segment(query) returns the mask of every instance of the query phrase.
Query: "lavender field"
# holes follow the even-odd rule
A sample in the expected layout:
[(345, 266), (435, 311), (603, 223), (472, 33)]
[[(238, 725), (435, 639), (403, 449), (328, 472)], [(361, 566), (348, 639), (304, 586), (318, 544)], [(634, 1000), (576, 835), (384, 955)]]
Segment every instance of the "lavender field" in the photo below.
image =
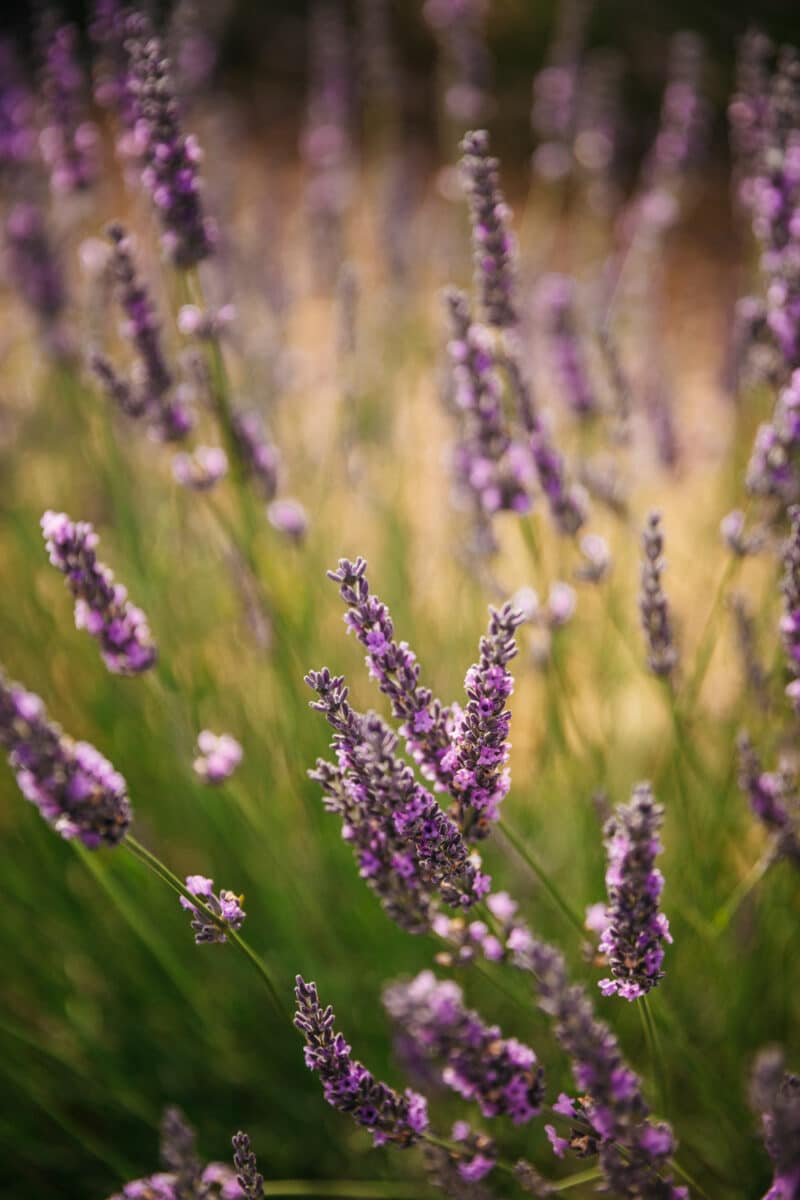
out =
[(800, 1200), (800, 574), (800, 50), (800, 17), (789, 4), (640, 8), (591, 0), (312, 0), (307, 4), (180, 0), (169, 6), (98, 0), (88, 7), (26, 6), (0, 19), (0, 739), (3, 920), (0, 924), (0, 1194), (16, 1200), (251, 1200), (263, 1196), (404, 1200), (605, 1195), (620, 1200)]

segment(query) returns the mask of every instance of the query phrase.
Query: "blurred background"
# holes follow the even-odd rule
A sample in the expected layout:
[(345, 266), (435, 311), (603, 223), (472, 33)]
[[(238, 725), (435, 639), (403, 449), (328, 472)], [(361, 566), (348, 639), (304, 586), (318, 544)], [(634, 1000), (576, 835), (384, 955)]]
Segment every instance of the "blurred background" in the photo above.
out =
[[(99, 748), (128, 779), (139, 838), (180, 874), (199, 872), (245, 896), (246, 932), (289, 1002), (295, 972), (315, 980), (361, 1060), (397, 1086), (406, 1086), (379, 997), (385, 982), (432, 965), (437, 943), (403, 933), (379, 910), (307, 771), (330, 741), (323, 718), (309, 710), (303, 673), (325, 665), (347, 676), (356, 707), (385, 709), (342, 622), (342, 603), (325, 573), (341, 555), (368, 557), (370, 579), (422, 663), (423, 679), (446, 703), (459, 698), (492, 602), (533, 587), (540, 607), (520, 635), (507, 814), (579, 910), (603, 898), (602, 811), (649, 777), (667, 808), (664, 905), (676, 936), (654, 1008), (669, 1063), (669, 1111), (687, 1166), (714, 1198), (758, 1197), (770, 1172), (746, 1093), (754, 1053), (772, 1041), (799, 1055), (800, 964), (794, 951), (800, 903), (789, 865), (777, 866), (720, 937), (709, 923), (764, 849), (737, 785), (732, 744), (742, 722), (770, 738), (782, 680), (773, 667), (780, 599), (774, 562), (731, 563), (717, 531), (722, 516), (745, 501), (744, 472), (755, 429), (772, 409), (774, 387), (750, 380), (737, 354), (735, 302), (759, 286), (756, 253), (733, 185), (726, 110), (735, 83), (737, 42), (754, 20), (777, 41), (800, 41), (797, 5), (476, 2), (459, 38), (435, 1), (187, 2), (153, 11), (171, 55), (183, 122), (201, 141), (206, 205), (220, 226), (219, 251), (201, 270), (209, 303), (236, 307), (224, 348), (235, 402), (260, 414), (283, 458), (281, 488), (309, 517), (302, 540), (263, 519), (251, 540), (258, 585), (243, 570), (227, 534), (238, 504), (228, 489), (202, 496), (175, 483), (170, 452), (113, 409), (86, 365), (98, 347), (125, 362), (124, 328), (107, 280), (107, 223), (121, 218), (134, 230), (138, 263), (159, 308), (167, 350), (194, 397), (203, 434), (215, 435), (177, 314), (185, 298), (160, 259), (156, 224), (118, 147), (117, 115), (96, 99), (105, 64), (85, 6), (65, 3), (56, 19), (74, 21), (101, 168), (88, 192), (52, 196), (42, 161), (2, 162), (3, 224), (21, 197), (40, 202), (64, 290), (56, 332), (30, 301), (5, 238), (0, 329), (0, 637), (4, 670), (43, 697), (54, 720)], [(276, 1019), (247, 964), (227, 946), (197, 947), (175, 898), (121, 850), (82, 856), (48, 829), (3, 765), (0, 776), (4, 911), (0, 1029), (0, 1188), (5, 1196), (99, 1200), (157, 1167), (157, 1124), (166, 1103), (184, 1108), (206, 1157), (227, 1160), (231, 1133), (247, 1128), (267, 1181), (319, 1181), (360, 1181), (341, 1195), (421, 1196), (431, 1191), (419, 1155), (368, 1149), (368, 1137), (325, 1104), (293, 1030)], [(471, 286), (468, 213), (455, 168), (462, 134), (487, 126), (515, 216), (525, 361), (571, 464), (594, 499), (589, 528), (607, 539), (614, 571), (599, 585), (578, 581), (578, 546), (556, 534), (540, 501), (529, 519), (539, 554), (514, 513), (495, 520), (496, 552), (476, 555), (467, 507), (453, 496), (443, 286)], [(45, 556), (38, 521), (47, 507), (96, 523), (101, 554), (147, 614), (160, 648), (159, 670), (137, 680), (108, 675), (90, 638), (73, 627), (71, 598)], [(689, 765), (658, 683), (647, 673), (638, 623), (639, 529), (650, 505), (663, 510), (668, 542), (667, 578), (685, 674), (699, 686), (683, 730), (701, 764)], [(569, 413), (541, 319), (542, 283), (556, 272), (576, 279), (585, 352), (603, 416), (588, 430)], [(688, 69), (702, 116), (678, 170), (657, 183), (669, 215), (640, 238), (631, 232), (632, 201), (653, 191), (651, 148), (662, 124), (664, 86)], [(576, 976), (594, 992), (599, 973), (507, 843), (493, 836), (483, 855), (496, 887), (511, 890), (537, 931), (564, 947)], [(555, 1097), (569, 1073), (541, 1012), (517, 1007), (480, 974), (462, 972), (469, 1003), (538, 1050)], [(3, 8), (3, 37), (18, 44), (14, 79), (30, 93), (31, 120), (45, 124), (39, 5)], [(223, 787), (205, 787), (191, 768), (200, 729), (231, 732), (244, 747), (243, 765)], [(598, 332), (609, 279), (631, 408), (624, 442), (610, 434), (621, 402)], [(734, 586), (744, 595), (773, 703), (759, 708), (728, 601)], [(597, 999), (636, 1068), (647, 1075), (647, 1052), (634, 1007)], [(539, 1122), (502, 1131), (503, 1151), (557, 1171)], [(574, 588), (575, 615), (560, 628), (546, 608), (554, 581)], [(577, 90), (566, 128), (546, 81), (571, 78)], [(433, 1092), (430, 1105), (442, 1129), (464, 1112), (449, 1093)], [(0, 109), (13, 77), (0, 78)]]

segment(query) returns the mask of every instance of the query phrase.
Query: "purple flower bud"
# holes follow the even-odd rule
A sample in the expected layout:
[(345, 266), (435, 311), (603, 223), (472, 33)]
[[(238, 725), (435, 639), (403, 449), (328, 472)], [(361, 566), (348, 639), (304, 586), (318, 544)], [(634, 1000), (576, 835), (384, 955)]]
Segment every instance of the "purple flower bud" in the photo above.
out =
[(213, 890), (213, 880), (199, 875), (186, 876), (186, 888), (210, 911), (211, 917), (196, 907), (184, 896), (178, 897), (181, 907), (193, 914), (191, 924), (196, 944), (211, 943), (224, 943), (228, 940), (226, 930), (238, 931), (241, 927), (246, 915), (241, 906), (243, 898), (228, 890), (223, 889), (216, 895)]
[(270, 523), (274, 528), (293, 541), (300, 542), (304, 539), (308, 528), (308, 515), (302, 505), (296, 500), (287, 498), (273, 500), (267, 507), (267, 516)]
[(243, 1132), (239, 1132), (231, 1139), (234, 1150), (233, 1160), (236, 1179), (244, 1200), (263, 1200), (264, 1192), (264, 1178), (258, 1170), (256, 1157), (252, 1150), (249, 1136)]
[(220, 784), (232, 775), (242, 760), (242, 746), (229, 734), (216, 735), (208, 730), (204, 730), (198, 735), (197, 742), (198, 755), (193, 762), (194, 770), (203, 781), (209, 784)]
[(174, 456), (172, 464), (173, 476), (180, 485), (196, 491), (210, 491), (228, 472), (228, 460), (224, 450), (219, 447), (200, 446), (196, 447), (191, 454), (181, 453)]
[(156, 662), (157, 653), (144, 613), (128, 601), (126, 589), (114, 581), (113, 573), (96, 558), (95, 550), (99, 539), (89, 522), (72, 522), (66, 514), (48, 511), (42, 516), (41, 525), (51, 563), (62, 572), (75, 599), (75, 622), (77, 628), (84, 628), (100, 642), (103, 661), (110, 672), (126, 675), (137, 675), (151, 668)]
[(426, 1099), (409, 1089), (402, 1096), (386, 1084), (375, 1080), (366, 1067), (352, 1058), (350, 1047), (334, 1027), (334, 1015), (331, 1007), (323, 1009), (319, 1001), (316, 985), (297, 976), (296, 996), (297, 1006), (294, 1023), (305, 1039), (305, 1060), (308, 1067), (319, 1074), (325, 1098), (333, 1107), (350, 1114), (357, 1123), (369, 1129), (375, 1145), (392, 1144), (404, 1149), (416, 1143), (428, 1127)]
[(126, 835), (132, 816), (125, 780), (93, 746), (84, 742), (75, 742), (47, 719), (43, 703), (37, 696), (6, 680), (0, 671), (0, 742), (5, 748), (23, 796), (36, 805), (44, 819), (64, 838), (78, 837), (88, 848), (117, 845)]

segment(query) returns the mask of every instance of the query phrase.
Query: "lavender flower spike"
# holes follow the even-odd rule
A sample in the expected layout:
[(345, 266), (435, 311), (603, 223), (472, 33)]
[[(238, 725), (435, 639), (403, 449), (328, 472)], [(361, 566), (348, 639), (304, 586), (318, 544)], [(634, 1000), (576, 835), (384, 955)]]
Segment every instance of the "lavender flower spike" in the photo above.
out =
[(183, 896), (179, 897), (180, 906), (193, 914), (191, 925), (197, 944), (214, 942), (223, 943), (227, 942), (226, 929), (237, 931), (242, 925), (246, 915), (241, 906), (243, 897), (223, 888), (217, 896), (213, 890), (213, 880), (199, 875), (186, 876), (185, 884), (187, 888), (213, 915), (213, 920)]
[(320, 696), (311, 706), (324, 714), (335, 732), (333, 744), (338, 760), (337, 767), (320, 760), (311, 776), (322, 785), (327, 809), (343, 817), (343, 837), (354, 845), (362, 874), (379, 896), (388, 915), (411, 933), (428, 931), (438, 896), (451, 907), (470, 908), (490, 890), (490, 879), (480, 871), (477, 858), (471, 855), (456, 825), (444, 814), (432, 796), (416, 780), (410, 767), (395, 756), (397, 737), (376, 714), (358, 715), (349, 705), (342, 677), (332, 677), (327, 668), (307, 675), (306, 681)]
[(340, 595), (349, 607), (344, 620), (367, 650), (367, 666), (382, 692), (390, 698), (393, 717), (404, 722), (400, 731), (424, 776), (434, 781), (438, 790), (449, 790), (452, 774), (443, 764), (443, 759), (451, 744), (452, 715), (428, 689), (419, 686), (420, 669), (415, 655), (406, 642), (397, 642), (394, 637), (394, 627), (388, 608), (369, 589), (366, 560), (360, 557), (353, 561), (340, 559), (337, 571), (328, 571), (328, 577), (340, 585)]
[(63, 24), (47, 31), (42, 78), (42, 88), (47, 108), (47, 123), (40, 135), (42, 154), (50, 169), (51, 187), (56, 194), (63, 195), (84, 191), (92, 185), (98, 173), (99, 134), (96, 126), (88, 118), (88, 84), (78, 56), (78, 30), (74, 24)]
[(459, 289), (451, 288), (445, 294), (451, 333), (448, 349), (455, 387), (455, 405), (462, 417), (463, 432), (454, 453), (455, 478), (459, 488), (474, 498), (479, 509), (488, 514), (500, 511), (527, 512), (531, 506), (530, 492), (533, 481), (533, 464), (527, 448), (523, 443), (513, 440), (503, 413), (501, 383), (488, 329), (472, 321), (467, 297)]
[(431, 971), (423, 971), (409, 983), (390, 985), (383, 993), (383, 1004), (397, 1025), (441, 1071), (442, 1082), (467, 1099), (476, 1101), (484, 1117), (509, 1116), (515, 1124), (525, 1124), (539, 1113), (544, 1094), (544, 1075), (533, 1050), (513, 1039), (503, 1039), (497, 1026), (486, 1026), (478, 1014), (464, 1007), (461, 988), (453, 981), (438, 981)]
[(768, 831), (776, 838), (775, 847), (776, 857), (785, 856), (800, 867), (800, 798), (798, 792), (796, 775), (787, 764), (782, 764), (777, 772), (763, 772), (760, 760), (746, 732), (741, 732), (737, 740), (737, 747), (739, 759), (739, 786), (749, 800), (752, 811)]
[(174, 381), (163, 352), (159, 323), (154, 306), (146, 288), (139, 279), (135, 267), (130, 239), (120, 223), (113, 223), (108, 232), (113, 246), (111, 266), (121, 306), (126, 317), (126, 334), (135, 347), (137, 359), (132, 380), (125, 394), (116, 394), (113, 371), (108, 379), (108, 366), (102, 359), (94, 364), (95, 370), (119, 404), (130, 416), (144, 416), (154, 436), (161, 441), (175, 441), (183, 439), (192, 427), (191, 415), (183, 404), (171, 394)]
[(751, 1098), (753, 1105), (761, 1115), (765, 1146), (774, 1166), (773, 1184), (762, 1200), (796, 1200), (800, 1193), (800, 1077), (784, 1070), (783, 1052), (777, 1047), (763, 1050), (756, 1059), (751, 1086)]
[(375, 1146), (390, 1143), (406, 1149), (418, 1141), (429, 1125), (425, 1098), (409, 1089), (402, 1096), (386, 1084), (375, 1080), (366, 1067), (352, 1058), (351, 1051), (342, 1034), (335, 1031), (333, 1009), (329, 1006), (323, 1009), (319, 1001), (316, 985), (297, 976), (295, 993), (297, 1006), (294, 1023), (306, 1040), (305, 1060), (308, 1067), (319, 1074), (325, 1098), (333, 1107), (351, 1115), (357, 1123), (370, 1129)]
[(43, 818), (65, 839), (77, 837), (89, 849), (117, 845), (126, 835), (132, 816), (125, 780), (93, 745), (83, 742), (75, 742), (47, 718), (41, 698), (6, 680), (0, 671), (0, 743), (5, 749), (23, 796), (37, 806)]
[(500, 187), (498, 173), (498, 160), (489, 155), (489, 136), (485, 130), (467, 132), (463, 140), (461, 167), (463, 181), (470, 205), (476, 280), (486, 318), (490, 325), (500, 328), (515, 327), (518, 321), (514, 293), (515, 286), (514, 273), (515, 239), (509, 227), (511, 214)]
[(660, 513), (650, 512), (642, 537), (643, 560), (641, 570), (640, 614), (648, 649), (648, 665), (655, 674), (666, 677), (670, 675), (676, 666), (678, 657), (674, 642), (667, 599), (662, 587), (661, 578), (664, 566), (663, 552), (664, 542), (660, 524)]
[(508, 934), (507, 944), (516, 967), (534, 973), (539, 1007), (554, 1020), (556, 1039), (572, 1060), (572, 1072), (581, 1098), (571, 1100), (566, 1094), (559, 1097), (555, 1110), (573, 1122), (569, 1138), (554, 1137), (554, 1151), (560, 1155), (570, 1148), (582, 1158), (597, 1153), (608, 1193), (631, 1200), (689, 1200), (688, 1189), (673, 1184), (667, 1165), (676, 1145), (668, 1124), (648, 1121), (649, 1111), (641, 1091), (640, 1081), (623, 1059), (617, 1039), (607, 1025), (596, 1018), (591, 1002), (582, 988), (569, 983), (563, 956), (554, 947), (534, 939), (525, 926), (517, 923)]
[(513, 678), (506, 665), (517, 653), (514, 631), (524, 620), (523, 614), (507, 604), (500, 610), (491, 609), (488, 633), (480, 639), (480, 661), (472, 665), (466, 675), (465, 684), (468, 700), (466, 707), (456, 723), (452, 748), (443, 758), (443, 766), (453, 771), (451, 789), (456, 801), (458, 822), (468, 840), (478, 840), (488, 835), (491, 821), (498, 820), (500, 803), (508, 793), (510, 781), (506, 764), (509, 750), (508, 737), (511, 714), (504, 706), (513, 689)]
[(635, 788), (630, 804), (619, 806), (605, 828), (608, 863), (606, 878), (609, 902), (607, 911), (608, 921), (599, 946), (600, 951), (608, 956), (612, 977), (601, 980), (598, 985), (605, 996), (617, 993), (629, 1002), (645, 995), (663, 978), (663, 942), (672, 942), (667, 917), (658, 911), (658, 900), (663, 887), (663, 876), (655, 866), (655, 859), (662, 849), (658, 834), (662, 822), (663, 808), (655, 803), (649, 784), (641, 784)]
[(134, 137), (137, 150), (143, 163), (142, 182), (150, 193), (162, 226), (162, 245), (169, 259), (179, 268), (191, 268), (212, 253), (216, 235), (215, 226), (203, 213), (198, 165), (203, 155), (194, 137), (184, 135), (180, 127), (177, 102), (169, 72), (170, 62), (165, 58), (160, 40), (155, 36), (149, 19), (141, 13), (132, 13), (128, 19), (126, 48), (129, 56), (131, 72), (129, 86), (135, 114)]
[(66, 514), (48, 511), (42, 516), (41, 525), (51, 563), (65, 575), (75, 600), (75, 622), (77, 628), (84, 628), (99, 641), (104, 664), (113, 673), (131, 676), (144, 672), (156, 663), (157, 653), (144, 613), (128, 602), (126, 589), (116, 582), (110, 569), (97, 561), (95, 550), (99, 539), (89, 522), (72, 522)]
[(800, 713), (800, 506), (793, 506), (790, 510), (791, 530), (783, 551), (784, 571), (782, 585), (785, 611), (780, 623), (786, 655), (793, 680), (786, 688), (786, 692), (796, 712)]
[(592, 416), (597, 412), (598, 402), (593, 390), (579, 337), (575, 308), (575, 281), (568, 276), (560, 275), (549, 275), (543, 282), (541, 289), (541, 301), (554, 373), (569, 405), (577, 417), (584, 419)]
[(264, 1178), (258, 1170), (256, 1157), (252, 1150), (249, 1136), (245, 1133), (240, 1131), (231, 1139), (234, 1150), (233, 1160), (237, 1183), (245, 1200), (263, 1200), (264, 1190)]

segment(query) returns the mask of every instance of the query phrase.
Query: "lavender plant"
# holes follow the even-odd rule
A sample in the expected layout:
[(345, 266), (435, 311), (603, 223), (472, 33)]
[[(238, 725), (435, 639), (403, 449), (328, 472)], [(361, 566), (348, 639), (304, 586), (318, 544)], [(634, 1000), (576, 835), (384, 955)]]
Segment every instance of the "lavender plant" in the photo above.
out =
[(113, 673), (131, 676), (140, 674), (155, 666), (157, 652), (144, 613), (128, 601), (126, 588), (115, 581), (110, 569), (98, 561), (95, 552), (99, 539), (89, 522), (72, 522), (66, 514), (47, 511), (42, 518), (41, 525), (50, 562), (65, 575), (66, 581), (75, 599), (75, 622), (77, 628), (84, 629), (99, 641), (104, 664)]

